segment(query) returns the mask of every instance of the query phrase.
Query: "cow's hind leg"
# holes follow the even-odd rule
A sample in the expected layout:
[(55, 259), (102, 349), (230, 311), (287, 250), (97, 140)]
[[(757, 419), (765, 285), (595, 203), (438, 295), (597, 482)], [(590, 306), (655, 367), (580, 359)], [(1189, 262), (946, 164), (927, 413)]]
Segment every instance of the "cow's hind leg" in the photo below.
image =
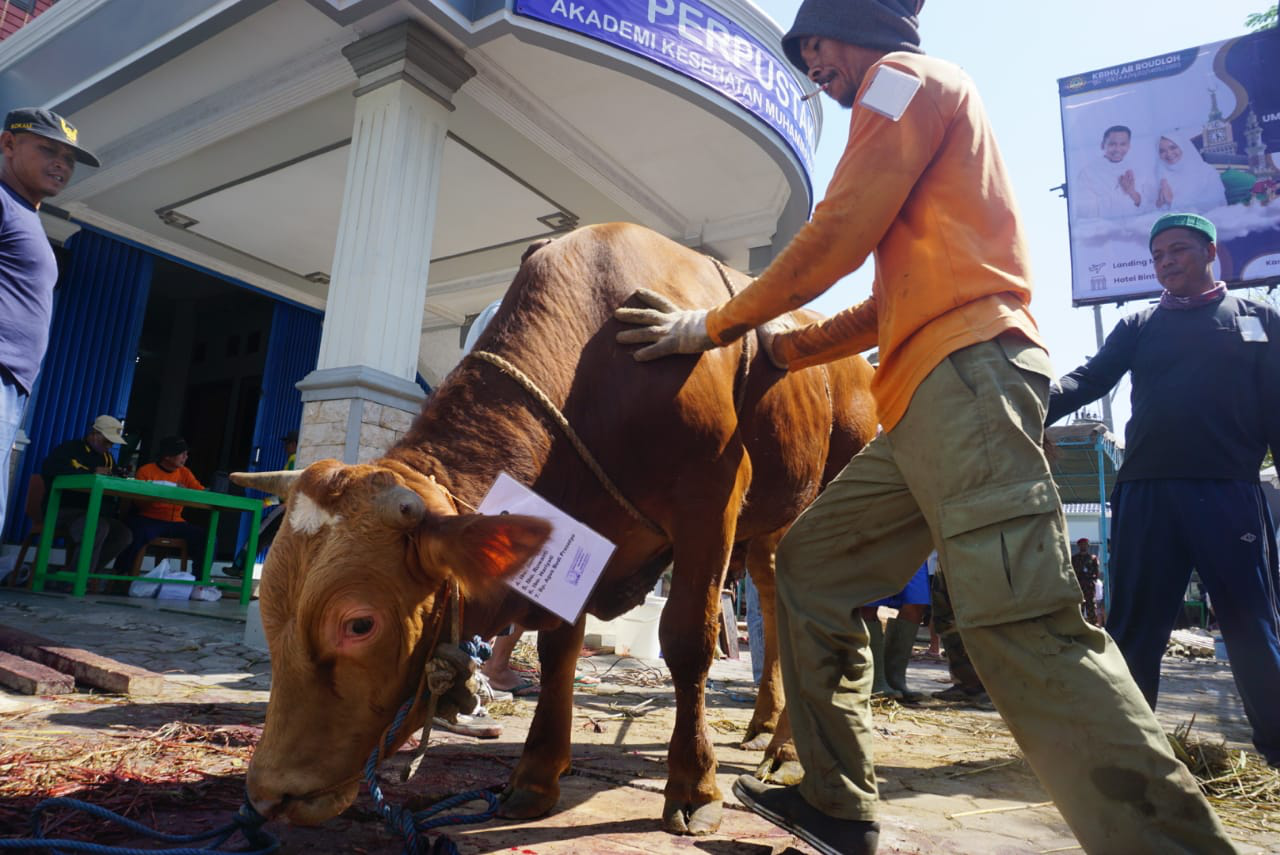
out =
[(750, 544), (747, 555), (747, 567), (758, 590), (765, 637), (764, 665), (753, 716), (741, 747), (751, 750), (764, 750), (765, 754), (755, 773), (760, 780), (785, 785), (798, 784), (804, 773), (795, 749), (786, 712), (778, 653), (779, 642), (776, 624), (775, 575), (775, 553), (785, 529), (766, 536), (754, 538)]
[(758, 591), (764, 638), (764, 650), (750, 650), (753, 663), (757, 657), (762, 657), (762, 677), (758, 688), (753, 716), (747, 728), (741, 747), (748, 750), (763, 750), (769, 745), (785, 703), (783, 693), (777, 646), (775, 588), (775, 551), (783, 531), (753, 538), (748, 545), (746, 565), (752, 581)]
[[(722, 795), (715, 781), (716, 758), (705, 720), (705, 684), (714, 653), (719, 623), (720, 589), (727, 565), (741, 498), (749, 479), (749, 462), (742, 460), (731, 491), (717, 495), (686, 496), (700, 512), (677, 513), (677, 527), (673, 537), (674, 565), (671, 594), (659, 624), (663, 655), (672, 676), (677, 707), (676, 718), (668, 753), (668, 776), (662, 824), (669, 833), (698, 835), (713, 833), (720, 827), (723, 813)], [(708, 519), (705, 508), (724, 509)]]
[(570, 770), (573, 705), (573, 680), (584, 633), (585, 619), (574, 625), (565, 624), (538, 634), (539, 661), (541, 672), (541, 686), (535, 712), (520, 760), (513, 773), (499, 811), (501, 817), (516, 819), (531, 819), (545, 815), (557, 805), (560, 796), (559, 778)]

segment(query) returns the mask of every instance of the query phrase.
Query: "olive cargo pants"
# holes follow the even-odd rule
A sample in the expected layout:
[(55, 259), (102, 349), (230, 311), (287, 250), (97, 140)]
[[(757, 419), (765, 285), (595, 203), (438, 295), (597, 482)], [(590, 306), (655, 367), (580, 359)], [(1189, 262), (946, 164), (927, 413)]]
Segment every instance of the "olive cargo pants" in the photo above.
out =
[(951, 353), (920, 384), (902, 421), (859, 453), (796, 522), (777, 551), (778, 626), (785, 691), (799, 757), (806, 771), (800, 790), (813, 806), (831, 815), (852, 819), (873, 819), (877, 800), (869, 700), (872, 670), (867, 633), (857, 607), (900, 590), (933, 547), (938, 550), (963, 640), (983, 682), (1033, 769), (1088, 853), (1212, 853), (1235, 851), (1190, 774), (1176, 758), (1112, 639), (1080, 617), (1080, 590), (1071, 566), (1063, 512), (1041, 445), (1051, 366), (1044, 351), (1013, 333)]

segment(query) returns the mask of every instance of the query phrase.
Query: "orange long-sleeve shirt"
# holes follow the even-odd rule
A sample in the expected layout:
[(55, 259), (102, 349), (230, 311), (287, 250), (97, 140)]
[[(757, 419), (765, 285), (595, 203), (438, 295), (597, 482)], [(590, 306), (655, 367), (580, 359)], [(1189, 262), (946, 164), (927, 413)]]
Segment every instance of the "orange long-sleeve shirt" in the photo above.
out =
[[(135, 477), (139, 480), (165, 482), (195, 490), (204, 490), (205, 488), (187, 467), (182, 466), (173, 471), (166, 471), (156, 463), (148, 463), (138, 469)], [(184, 520), (182, 506), (165, 502), (150, 502), (138, 501), (138, 513), (142, 516), (164, 521), (179, 522)]]
[[(792, 368), (807, 367), (879, 346), (879, 366), (872, 384), (882, 426), (889, 431), (904, 414), (916, 387), (943, 359), (956, 350), (1015, 329), (1043, 347), (1027, 305), (1031, 295), (1027, 251), (1010, 183), (976, 88), (963, 69), (924, 54), (890, 53), (868, 71), (853, 109), (848, 143), (822, 202), (815, 208), (812, 218), (754, 283), (708, 315), (707, 332), (718, 345), (734, 340), (752, 328), (810, 301), (874, 254), (876, 273), (871, 298), (826, 320), (776, 337), (773, 350)], [(897, 122), (861, 104), (869, 85), (884, 65), (922, 81)]]

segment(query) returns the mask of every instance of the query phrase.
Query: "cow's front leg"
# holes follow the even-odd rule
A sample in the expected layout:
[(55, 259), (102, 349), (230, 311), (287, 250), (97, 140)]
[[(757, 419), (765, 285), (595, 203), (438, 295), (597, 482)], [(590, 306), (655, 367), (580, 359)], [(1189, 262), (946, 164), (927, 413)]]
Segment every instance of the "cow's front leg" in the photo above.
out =
[[(720, 591), (728, 561), (741, 499), (749, 479), (749, 463), (744, 459), (729, 495), (688, 497), (698, 503), (679, 516), (673, 539), (674, 564), (671, 595), (661, 617), (660, 632), (663, 654), (672, 676), (677, 707), (676, 718), (668, 753), (668, 773), (662, 826), (670, 833), (700, 835), (716, 832), (721, 824), (723, 812), (722, 795), (715, 780), (716, 758), (705, 720), (705, 684), (715, 650), (719, 624)], [(706, 508), (724, 508), (723, 514), (707, 519)]]
[(584, 633), (585, 619), (574, 625), (562, 625), (554, 630), (538, 632), (538, 640), (541, 686), (535, 712), (520, 760), (513, 773), (499, 811), (500, 816), (516, 819), (530, 819), (545, 815), (557, 805), (560, 796), (559, 777), (569, 771), (571, 764), (571, 731), (573, 711), (573, 680)]

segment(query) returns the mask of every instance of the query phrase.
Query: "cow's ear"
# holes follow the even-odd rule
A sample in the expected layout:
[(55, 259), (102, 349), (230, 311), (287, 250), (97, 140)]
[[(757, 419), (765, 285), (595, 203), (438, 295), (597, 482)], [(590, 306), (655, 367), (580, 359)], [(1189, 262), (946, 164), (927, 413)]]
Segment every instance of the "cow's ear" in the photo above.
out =
[(537, 555), (551, 533), (551, 524), (543, 518), (511, 514), (490, 515), (468, 514), (434, 519), (420, 527), (415, 539), (418, 558), (429, 576), (452, 575), (467, 594), (478, 595), (498, 588), (497, 583), (521, 570), (533, 556)]

